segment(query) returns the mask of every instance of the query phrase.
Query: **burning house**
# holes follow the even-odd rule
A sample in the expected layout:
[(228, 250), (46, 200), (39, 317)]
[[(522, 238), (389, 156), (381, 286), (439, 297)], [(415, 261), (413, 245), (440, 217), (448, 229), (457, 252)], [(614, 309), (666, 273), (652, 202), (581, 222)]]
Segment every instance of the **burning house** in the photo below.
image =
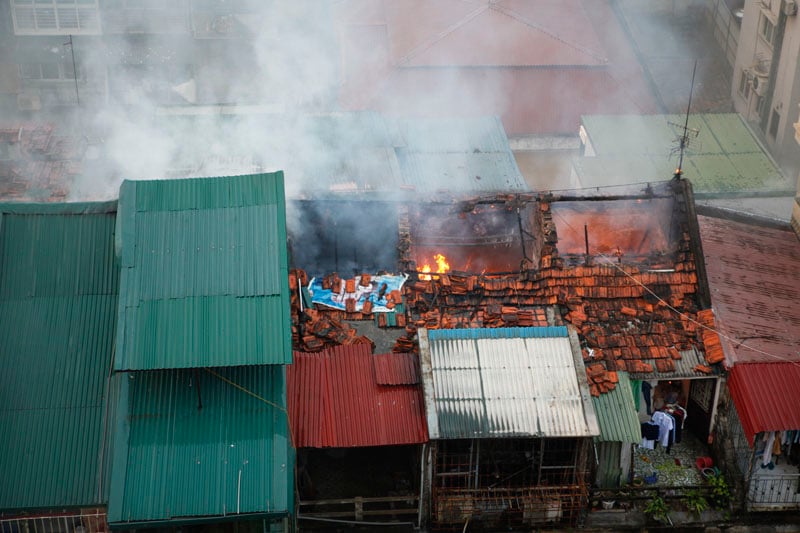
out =
[[(699, 484), (703, 481), (694, 463), (712, 429), (721, 363), (719, 340), (713, 330), (690, 184), (678, 179), (633, 191), (617, 191), (612, 195), (492, 194), (415, 203), (397, 200), (397, 269), (405, 278), (389, 312), (372, 313), (372, 306), (387, 295), (357, 292), (358, 278), (341, 275), (338, 289), (343, 300), (354, 299), (349, 308), (334, 309), (322, 304), (294, 315), (294, 340), (312, 351), (336, 344), (371, 343), (370, 334), (354, 327), (360, 322), (373, 322), (396, 333), (392, 352), (420, 354), (431, 440), (429, 507), (433, 527), (450, 527), (478, 517), (535, 522), (575, 523), (592, 483), (612, 486), (646, 478), (654, 485)], [(448, 386), (447, 369), (477, 369), (470, 383), (480, 384), (482, 351), (471, 347), (475, 341), (463, 341), (463, 350), (474, 350), (471, 365), (459, 366), (447, 357), (467, 357), (466, 352), (440, 356), (435, 363), (431, 342), (440, 336), (498, 335), (496, 327), (522, 330), (557, 327), (580, 355), (579, 376), (570, 382), (575, 388), (584, 383), (592, 401), (582, 402), (583, 427), (574, 434), (540, 432), (535, 422), (498, 440), (497, 418), (486, 419), (490, 398)], [(546, 454), (550, 437), (559, 463), (537, 462), (536, 471), (559, 465), (573, 473), (562, 480), (572, 488), (562, 496), (540, 492), (553, 481), (540, 475), (513, 476), (512, 484), (482, 477), (479, 464), (493, 453)], [(658, 412), (674, 421), (662, 444), (633, 457), (632, 450), (641, 423), (650, 423)], [(440, 402), (471, 402), (476, 416), (461, 413), (463, 424), (475, 423), (475, 428), (441, 433), (435, 431)], [(448, 502), (456, 485), (438, 484), (435, 475), (457, 470), (466, 476), (458, 490), (485, 491), (457, 513)], [(538, 502), (560, 500), (559, 512), (542, 508), (526, 515), (522, 504), (499, 509), (503, 489), (529, 494)], [(534, 356), (512, 346), (500, 350), (498, 368), (531, 367)], [(314, 299), (313, 290), (297, 290), (296, 310)], [(545, 369), (558, 358), (557, 351), (536, 351)], [(624, 429), (594, 421), (624, 418)], [(535, 384), (521, 389), (521, 399), (537, 394)], [(451, 454), (467, 462), (447, 466)], [(530, 414), (529, 408), (507, 406), (510, 411)], [(516, 438), (535, 439), (517, 446)], [(477, 441), (490, 438), (479, 452)], [(560, 388), (551, 401), (562, 401)], [(657, 470), (668, 462), (677, 468)]]

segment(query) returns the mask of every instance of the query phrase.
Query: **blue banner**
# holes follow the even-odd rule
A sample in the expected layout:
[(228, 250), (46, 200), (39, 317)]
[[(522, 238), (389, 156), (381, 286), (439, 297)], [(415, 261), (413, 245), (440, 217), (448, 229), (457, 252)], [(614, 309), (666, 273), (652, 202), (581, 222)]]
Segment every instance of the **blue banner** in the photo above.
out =
[(309, 283), (308, 288), (313, 303), (341, 310), (346, 310), (345, 299), (356, 299), (356, 312), (362, 311), (365, 300), (372, 300), (372, 312), (394, 312), (394, 310), (386, 307), (387, 301), (386, 299), (393, 290), (400, 290), (407, 279), (408, 275), (378, 275), (371, 276), (370, 283), (365, 286), (361, 286), (361, 276), (355, 276), (356, 293), (347, 293), (345, 279), (342, 280), (340, 293), (335, 293), (329, 289), (323, 289), (321, 278), (312, 278)]

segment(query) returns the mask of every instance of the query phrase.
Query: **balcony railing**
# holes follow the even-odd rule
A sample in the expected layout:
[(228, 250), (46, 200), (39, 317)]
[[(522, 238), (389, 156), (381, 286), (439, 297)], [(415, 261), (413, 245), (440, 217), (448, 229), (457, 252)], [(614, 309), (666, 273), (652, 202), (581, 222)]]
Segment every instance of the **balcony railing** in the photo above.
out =
[(784, 474), (780, 475), (763, 475), (755, 476), (751, 479), (747, 496), (748, 507), (752, 510), (779, 510), (800, 509), (800, 474)]
[(108, 533), (107, 517), (105, 511), (98, 509), (92, 509), (74, 513), (60, 513), (20, 516), (7, 518), (0, 516), (0, 533)]

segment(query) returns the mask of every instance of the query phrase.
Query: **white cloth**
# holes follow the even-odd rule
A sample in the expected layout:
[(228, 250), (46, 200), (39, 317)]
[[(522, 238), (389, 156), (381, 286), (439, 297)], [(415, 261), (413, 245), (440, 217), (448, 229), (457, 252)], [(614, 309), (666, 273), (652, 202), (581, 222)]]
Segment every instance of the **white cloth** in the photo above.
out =
[(655, 449), (655, 440), (653, 440), (642, 438), (640, 445), (641, 448), (650, 449), (652, 450)]
[(663, 447), (667, 447), (670, 443), (670, 436), (671, 432), (675, 427), (675, 421), (673, 417), (668, 414), (661, 411), (656, 411), (652, 417), (653, 422), (659, 425), (660, 429), (659, 438), (659, 442)]
[(765, 466), (772, 462), (772, 453), (775, 436), (775, 432), (769, 432), (766, 439), (764, 451), (762, 457), (762, 466)]

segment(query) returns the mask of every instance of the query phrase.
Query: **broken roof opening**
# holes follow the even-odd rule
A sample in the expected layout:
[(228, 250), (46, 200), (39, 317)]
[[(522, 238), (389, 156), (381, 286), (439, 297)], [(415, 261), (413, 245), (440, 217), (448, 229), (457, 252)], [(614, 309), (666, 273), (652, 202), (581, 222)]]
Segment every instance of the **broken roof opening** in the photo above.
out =
[(562, 257), (577, 256), (583, 259), (586, 254), (608, 256), (618, 261), (635, 262), (646, 257), (653, 259), (671, 255), (676, 249), (674, 206), (673, 198), (641, 198), (637, 199), (600, 201), (562, 201), (552, 203), (551, 208), (558, 236), (558, 250)]
[[(500, 202), (482, 203), (465, 202), (452, 209), (443, 206), (438, 210), (435, 205), (418, 206), (409, 213), (410, 231), (412, 246), (411, 255), (418, 271), (442, 272), (448, 271), (495, 274), (523, 271), (522, 265), (527, 260), (529, 265), (538, 262), (539, 254), (536, 236), (539, 232), (539, 224), (535, 217), (537, 212), (535, 201), (511, 206)], [(442, 269), (442, 259), (436, 256), (443, 256), (446, 267)]]
[(287, 222), (289, 231), (289, 260), (291, 266), (305, 270), (312, 277), (337, 272), (346, 277), (366, 272), (376, 273), (381, 271), (392, 272), (397, 270), (397, 250), (398, 232), (397, 228), (398, 208), (395, 202), (369, 201), (344, 201), (304, 200), (289, 202), (288, 210), (293, 214)]

